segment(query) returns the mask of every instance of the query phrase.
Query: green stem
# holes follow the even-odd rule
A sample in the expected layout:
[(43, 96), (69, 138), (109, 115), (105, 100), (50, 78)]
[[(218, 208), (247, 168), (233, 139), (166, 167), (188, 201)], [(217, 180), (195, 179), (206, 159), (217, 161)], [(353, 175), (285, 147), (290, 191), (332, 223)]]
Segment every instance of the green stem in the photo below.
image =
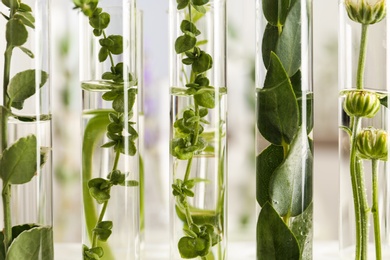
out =
[(367, 37), (368, 25), (362, 24), (362, 29), (360, 45), (359, 59), (358, 63), (357, 76), (357, 89), (363, 89), (364, 87), (364, 71), (366, 58), (367, 42)]
[(381, 260), (382, 259), (381, 248), (381, 241), (380, 226), (379, 217), (378, 196), (378, 165), (379, 161), (377, 160), (372, 160), (372, 197), (373, 203), (372, 208), (371, 210), (373, 215), (374, 229), (375, 244), (376, 254), (376, 258), (377, 260)]
[(355, 255), (356, 255), (356, 259), (360, 259), (361, 255), (361, 224), (360, 226), (361, 221), (360, 206), (360, 202), (358, 194), (358, 190), (356, 170), (356, 158), (357, 160), (356, 153), (356, 138), (357, 134), (360, 124), (360, 117), (355, 117), (357, 118), (353, 118), (353, 122), (351, 142), (350, 165), (350, 171), (352, 188), (354, 205), (355, 219), (356, 250)]
[(10, 191), (11, 193), (10, 185), (6, 184), (3, 188), (2, 195), (3, 204), (4, 224), (4, 242), (5, 252), (7, 252), (12, 240), (12, 225), (11, 220), (10, 199), (11, 196)]
[[(112, 54), (109, 50), (108, 53), (108, 54), (110, 61), (112, 69), (115, 70), (115, 65)], [(103, 34), (104, 39), (108, 39), (107, 38), (105, 31), (103, 30), (102, 34)]]
[(362, 161), (361, 159), (357, 159), (356, 162), (356, 170), (357, 182), (358, 190), (357, 188), (360, 204), (360, 209), (359, 207), (361, 220), (360, 222), (361, 228), (361, 258), (359, 259), (363, 260), (367, 259), (369, 231), (369, 217), (370, 209), (368, 204), (365, 185), (364, 176), (363, 166)]

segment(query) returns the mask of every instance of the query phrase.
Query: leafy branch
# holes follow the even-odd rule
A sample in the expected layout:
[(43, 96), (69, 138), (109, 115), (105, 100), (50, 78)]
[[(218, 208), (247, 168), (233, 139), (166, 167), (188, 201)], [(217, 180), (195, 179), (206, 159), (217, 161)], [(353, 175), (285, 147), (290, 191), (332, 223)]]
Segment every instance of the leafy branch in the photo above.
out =
[[(263, 14), (268, 23), (265, 28), (262, 43), (262, 54), (264, 65), (267, 70), (263, 88), (257, 91), (257, 127), (260, 133), (270, 144), (256, 157), (257, 185), (257, 201), (262, 208), (257, 222), (257, 255), (258, 259), (278, 258), (283, 259), (310, 259), (311, 250), (312, 222), (312, 141), (308, 138), (313, 126), (312, 117), (312, 94), (302, 92), (301, 79), (301, 0), (284, 0), (280, 1), (262, 0), (262, 6)], [(299, 226), (299, 230), (295, 227)]]
[[(0, 108), (1, 133), (0, 176), (3, 182), (2, 191), (4, 226), (3, 232), (0, 235), (4, 244), (0, 248), (0, 259), (10, 258), (27, 259), (34, 256), (34, 251), (38, 251), (42, 252), (42, 259), (53, 259), (53, 251), (52, 228), (35, 225), (12, 226), (11, 197), (11, 186), (25, 184), (31, 181), (33, 177), (37, 174), (38, 169), (43, 166), (46, 161), (47, 148), (40, 148), (40, 158), (37, 162), (37, 149), (38, 143), (35, 135), (29, 135), (19, 139), (8, 147), (8, 131), (7, 127), (9, 118), (13, 117), (20, 120), (27, 120), (24, 116), (18, 116), (13, 113), (12, 109), (23, 110), (25, 100), (36, 94), (36, 82), (39, 82), (39, 89), (47, 82), (48, 75), (45, 71), (27, 70), (16, 73), (11, 79), (11, 67), (13, 51), (17, 47), (30, 58), (34, 58), (33, 52), (24, 46), (28, 39), (28, 28), (35, 29), (35, 19), (32, 13), (32, 8), (18, 0), (2, 0), (2, 4), (9, 9), (9, 14), (1, 13), (2, 17), (6, 20), (5, 36), (6, 40), (6, 49), (4, 53), (3, 94), (3, 104)], [(34, 237), (41, 237), (42, 238), (34, 241)], [(29, 250), (22, 249), (27, 245)], [(28, 120), (34, 121), (35, 119), (32, 118)]]
[[(88, 215), (95, 214), (88, 207), (89, 198), (84, 198), (86, 220), (89, 236), (92, 244), (90, 248), (84, 245), (83, 250), (84, 259), (101, 259), (106, 252), (98, 242), (106, 242), (112, 233), (113, 222), (108, 220), (103, 220), (109, 203), (111, 190), (113, 186), (122, 186), (129, 187), (138, 186), (138, 182), (133, 180), (127, 181), (127, 174), (118, 169), (118, 163), (121, 154), (133, 156), (138, 152), (135, 144), (138, 134), (134, 126), (137, 123), (129, 120), (133, 117), (133, 108), (136, 100), (137, 90), (133, 88), (137, 83), (133, 75), (127, 72), (128, 68), (121, 62), (115, 64), (113, 56), (122, 54), (124, 47), (123, 45), (125, 41), (121, 35), (107, 35), (105, 29), (110, 25), (110, 15), (102, 10), (98, 5), (99, 0), (74, 0), (75, 9), (80, 9), (82, 13), (88, 17), (90, 26), (93, 28), (93, 33), (95, 37), (99, 37), (100, 50), (98, 56), (99, 62), (104, 62), (108, 59), (111, 65), (110, 71), (104, 72), (102, 77), (109, 90), (102, 95), (102, 99), (111, 103), (112, 111), (108, 113), (108, 121), (106, 127), (106, 137), (110, 140), (100, 147), (113, 149), (115, 156), (111, 172), (107, 174), (107, 178), (95, 178), (88, 180), (87, 187), (89, 195), (84, 193), (84, 196), (91, 196), (97, 203), (102, 205), (100, 212), (93, 227)], [(84, 159), (91, 163), (91, 158), (83, 151)], [(85, 174), (90, 176), (90, 172), (86, 171)], [(94, 119), (89, 122), (94, 125)], [(87, 136), (88, 125), (85, 131)], [(126, 81), (126, 88), (123, 86)], [(84, 170), (90, 169), (84, 167)]]
[[(178, 159), (187, 161), (187, 165), (183, 179), (176, 179), (172, 185), (172, 192), (176, 199), (176, 208), (178, 216), (185, 222), (183, 232), (186, 234), (179, 240), (178, 245), (179, 252), (182, 258), (193, 258), (200, 257), (204, 260), (210, 253), (211, 247), (217, 244), (221, 241), (221, 234), (222, 230), (215, 217), (213, 217), (214, 221), (200, 223), (194, 215), (195, 209), (190, 206), (189, 199), (195, 196), (193, 189), (198, 182), (205, 181), (191, 178), (191, 168), (194, 156), (203, 152), (208, 147), (209, 143), (203, 132), (205, 127), (209, 123), (206, 119), (210, 109), (215, 108), (215, 91), (214, 87), (210, 86), (210, 82), (205, 73), (212, 68), (213, 60), (210, 54), (203, 50), (200, 46), (208, 42), (206, 40), (200, 41), (197, 37), (202, 34), (196, 25), (196, 21), (206, 14), (209, 0), (177, 0), (177, 10), (187, 10), (186, 18), (181, 21), (180, 28), (182, 34), (175, 41), (175, 50), (177, 54), (182, 56), (183, 72), (185, 80), (185, 94), (192, 98), (194, 106), (183, 111), (182, 117), (177, 118), (173, 125), (174, 129), (174, 137), (171, 141), (171, 154)], [(190, 76), (185, 75), (184, 65), (190, 67)], [(214, 216), (221, 213), (213, 212)], [(206, 212), (201, 212), (198, 214), (206, 214)], [(218, 210), (223, 210), (220, 206)], [(218, 203), (224, 203), (219, 200)]]

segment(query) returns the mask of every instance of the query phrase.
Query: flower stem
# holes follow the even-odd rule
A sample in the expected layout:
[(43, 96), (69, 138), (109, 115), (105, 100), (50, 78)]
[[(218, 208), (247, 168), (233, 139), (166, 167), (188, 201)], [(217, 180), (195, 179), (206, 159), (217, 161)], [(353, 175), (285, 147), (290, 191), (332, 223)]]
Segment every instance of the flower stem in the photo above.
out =
[(350, 165), (350, 171), (352, 187), (354, 205), (355, 219), (355, 225), (356, 233), (355, 231), (356, 239), (356, 259), (360, 259), (361, 255), (361, 246), (362, 242), (361, 229), (361, 219), (360, 206), (360, 202), (358, 194), (358, 189), (356, 169), (356, 162), (357, 158), (356, 153), (357, 150), (356, 145), (356, 138), (359, 126), (360, 126), (360, 118), (356, 116), (353, 120), (352, 133), (351, 142)]
[(357, 89), (363, 89), (364, 87), (364, 71), (366, 58), (367, 42), (367, 37), (368, 25), (364, 24), (362, 24), (362, 29), (360, 45), (359, 59), (358, 63), (357, 76)]
[(382, 259), (381, 248), (381, 242), (380, 225), (379, 218), (378, 197), (378, 160), (372, 160), (372, 197), (373, 203), (371, 211), (372, 211), (373, 216), (374, 228), (375, 244), (376, 254), (376, 258), (377, 260), (381, 260)]

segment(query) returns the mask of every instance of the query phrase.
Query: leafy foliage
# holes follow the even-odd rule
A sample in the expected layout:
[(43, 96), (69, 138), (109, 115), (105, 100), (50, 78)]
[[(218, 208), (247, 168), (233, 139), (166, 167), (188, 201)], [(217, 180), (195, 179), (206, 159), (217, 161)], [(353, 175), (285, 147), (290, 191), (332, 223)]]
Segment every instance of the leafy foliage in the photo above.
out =
[[(80, 9), (83, 14), (89, 19), (89, 25), (92, 27), (94, 36), (99, 37), (100, 49), (98, 55), (99, 62), (109, 61), (111, 64), (110, 70), (102, 73), (102, 79), (110, 90), (102, 94), (102, 99), (111, 103), (112, 111), (108, 113), (108, 117), (109, 121), (106, 127), (106, 136), (109, 140), (100, 147), (102, 148), (111, 149), (115, 152), (116, 156), (112, 171), (107, 176), (107, 178), (94, 178), (89, 180), (87, 186), (89, 193), (88, 195), (84, 192), (84, 196), (91, 196), (98, 204), (104, 204), (100, 213), (101, 220), (105, 214), (105, 208), (111, 198), (110, 193), (113, 186), (135, 187), (140, 184), (134, 180), (127, 180), (128, 173), (124, 173), (119, 170), (117, 164), (120, 154), (135, 156), (137, 152), (136, 140), (139, 136), (135, 127), (136, 122), (131, 121), (134, 115), (134, 106), (136, 102), (137, 92), (136, 86), (137, 81), (133, 74), (129, 72), (129, 68), (121, 61), (114, 65), (113, 58), (114, 55), (122, 55), (124, 50), (128, 45), (127, 40), (120, 35), (106, 35), (106, 29), (109, 27), (111, 18), (109, 13), (105, 12), (100, 8), (98, 0), (74, 0), (75, 9)], [(96, 224), (92, 229), (91, 247), (83, 245), (83, 253), (84, 259), (100, 259), (105, 254), (105, 249), (98, 245), (97, 241), (106, 242), (111, 235), (113, 225), (112, 221), (103, 221), (95, 220)], [(95, 213), (91, 211), (85, 211), (86, 215)], [(84, 198), (85, 202), (90, 202), (90, 198)], [(87, 131), (84, 138), (87, 139)]]
[(313, 129), (312, 110), (312, 94), (302, 92), (301, 73), (301, 0), (262, 0), (262, 10), (267, 22), (262, 41), (262, 54), (263, 62), (267, 71), (263, 88), (258, 90), (257, 101), (257, 127), (260, 133), (270, 144), (256, 157), (257, 191), (257, 202), (262, 206), (257, 225), (257, 259), (304, 259), (311, 254), (312, 224), (312, 166), (313, 160), (311, 142), (308, 136)]
[(53, 242), (52, 227), (42, 226), (34, 224), (26, 224), (12, 227), (11, 222), (13, 215), (9, 203), (11, 196), (10, 190), (12, 185), (22, 185), (31, 181), (37, 173), (38, 169), (44, 165), (47, 157), (46, 155), (50, 148), (40, 147), (35, 135), (28, 135), (19, 139), (8, 146), (7, 139), (8, 132), (7, 125), (7, 121), (10, 116), (21, 121), (33, 121), (26, 116), (13, 114), (13, 108), (18, 109), (22, 109), (26, 100), (38, 93), (39, 89), (45, 85), (48, 79), (48, 74), (44, 71), (32, 69), (19, 72), (11, 77), (11, 65), (13, 50), (17, 48), (30, 58), (34, 58), (34, 53), (24, 46), (28, 41), (29, 31), (35, 29), (35, 19), (32, 8), (28, 5), (19, 0), (2, 0), (2, 5), (6, 6), (2, 10), (9, 9), (9, 14), (1, 13), (2, 17), (6, 19), (5, 32), (6, 48), (4, 54), (5, 58), (4, 63), (3, 102), (0, 111), (1, 129), (0, 127), (2, 149), (0, 152), (0, 177), (2, 180), (2, 189), (4, 220), (4, 228), (0, 235), (0, 240), (4, 242), (0, 248), (0, 259), (44, 259), (50, 260), (54, 258), (53, 249)]
[[(203, 135), (205, 125), (209, 124), (205, 117), (209, 114), (209, 109), (215, 108), (215, 101), (216, 97), (215, 88), (210, 85), (210, 81), (206, 74), (213, 66), (213, 57), (200, 47), (207, 42), (207, 40), (197, 41), (202, 32), (197, 27), (196, 23), (206, 12), (206, 6), (210, 0), (177, 0), (177, 10), (188, 8), (185, 19), (181, 22), (180, 27), (182, 35), (178, 36), (174, 44), (174, 48), (177, 54), (181, 56), (183, 67), (188, 66), (191, 70), (191, 74), (185, 86), (186, 88), (185, 94), (192, 99), (194, 106), (186, 108), (173, 124), (174, 132), (174, 137), (171, 141), (170, 146), (170, 151), (172, 156), (180, 160), (186, 160), (189, 166), (193, 157), (202, 154), (210, 145), (206, 136)], [(213, 212), (211, 215), (203, 210), (197, 210), (191, 207), (188, 202), (188, 198), (194, 197), (194, 187), (198, 181), (190, 178), (191, 167), (187, 167), (184, 179), (176, 179), (172, 185), (172, 192), (176, 199), (176, 208), (178, 216), (184, 223), (183, 233), (187, 234), (178, 241), (178, 249), (182, 258), (187, 259), (199, 257), (203, 259), (212, 259), (211, 247), (220, 242), (222, 238), (221, 219), (215, 215), (219, 213)]]

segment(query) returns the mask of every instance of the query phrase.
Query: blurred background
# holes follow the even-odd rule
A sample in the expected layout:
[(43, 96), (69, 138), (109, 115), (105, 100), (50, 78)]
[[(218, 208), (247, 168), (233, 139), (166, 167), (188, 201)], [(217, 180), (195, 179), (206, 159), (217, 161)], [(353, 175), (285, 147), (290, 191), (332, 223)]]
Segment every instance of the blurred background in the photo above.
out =
[[(228, 234), (230, 241), (255, 241), (256, 218), (254, 154), (254, 101), (255, 27), (255, 0), (228, 0), (228, 91), (229, 111), (228, 156), (229, 160), (228, 179), (229, 186), (228, 195)], [(52, 65), (54, 132), (54, 156), (55, 180), (54, 193), (55, 241), (59, 243), (76, 243), (81, 241), (80, 148), (80, 129), (81, 91), (78, 82), (78, 12), (73, 9), (72, 0), (52, 1)], [(138, 8), (143, 10), (144, 18), (145, 123), (146, 201), (146, 241), (152, 243), (168, 240), (168, 196), (169, 192), (168, 153), (169, 124), (168, 45), (168, 0), (138, 0)], [(315, 0), (313, 4), (314, 59), (313, 63), (315, 107), (315, 119), (314, 138), (315, 142), (314, 189), (314, 235), (316, 240), (336, 240), (338, 227), (338, 190), (337, 113), (338, 92), (337, 83), (337, 51), (338, 13), (337, 1)]]

